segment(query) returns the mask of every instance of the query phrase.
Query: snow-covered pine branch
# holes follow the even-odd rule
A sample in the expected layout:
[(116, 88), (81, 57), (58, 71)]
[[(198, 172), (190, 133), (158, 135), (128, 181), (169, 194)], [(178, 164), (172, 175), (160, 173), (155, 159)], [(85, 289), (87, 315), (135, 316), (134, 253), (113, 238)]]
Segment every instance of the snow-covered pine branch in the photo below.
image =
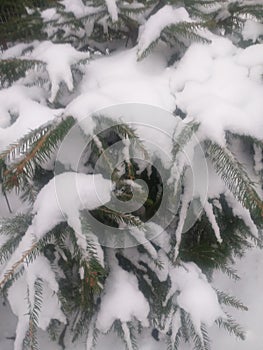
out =
[(2, 50), (0, 57), (1, 88), (0, 93), (0, 177), (2, 194), (0, 202), (0, 284), (2, 292), (18, 319), (14, 349), (38, 348), (37, 328), (54, 331), (57, 323), (56, 342), (67, 347), (72, 339), (86, 344), (88, 350), (95, 348), (103, 334), (116, 333), (128, 350), (136, 350), (145, 336), (159, 340), (158, 346), (179, 349), (185, 341), (199, 350), (209, 349), (209, 327), (216, 323), (243, 340), (243, 329), (228, 314), (227, 305), (246, 310), (244, 303), (214, 288), (213, 274), (217, 269), (237, 280), (239, 276), (233, 266), (235, 256), (241, 257), (253, 244), (262, 245), (262, 173), (263, 51), (261, 23), (263, 8), (261, 2), (199, 0), (177, 4), (161, 2), (100, 0), (96, 1), (80, 0), (42, 1), (17, 2), (16, 7), (7, 3), (0, 8), (0, 43)]

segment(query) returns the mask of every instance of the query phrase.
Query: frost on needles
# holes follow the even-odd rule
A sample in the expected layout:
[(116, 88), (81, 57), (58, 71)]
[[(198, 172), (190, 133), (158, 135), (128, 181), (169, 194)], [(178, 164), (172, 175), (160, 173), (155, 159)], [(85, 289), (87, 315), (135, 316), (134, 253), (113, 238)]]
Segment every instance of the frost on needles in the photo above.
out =
[(20, 1), (15, 5), (6, 0), (0, 10), (0, 176), (1, 184), (0, 211), (0, 276), (1, 298), (9, 302), (13, 313), (18, 317), (14, 350), (38, 349), (38, 329), (46, 330), (59, 347), (66, 349), (73, 342), (85, 344), (87, 350), (96, 349), (97, 342), (103, 334), (116, 333), (127, 350), (140, 349), (141, 340), (150, 338), (170, 350), (180, 350), (186, 342), (196, 350), (210, 350), (209, 328), (215, 323), (241, 339), (245, 339), (245, 332), (230, 315), (229, 306), (246, 311), (247, 307), (234, 297), (217, 289), (213, 276), (214, 271), (221, 270), (231, 278), (238, 279), (233, 260), (254, 245), (262, 246), (263, 114), (263, 54), (262, 31), (263, 6), (260, 1), (191, 1), (175, 2), (104, 0)]

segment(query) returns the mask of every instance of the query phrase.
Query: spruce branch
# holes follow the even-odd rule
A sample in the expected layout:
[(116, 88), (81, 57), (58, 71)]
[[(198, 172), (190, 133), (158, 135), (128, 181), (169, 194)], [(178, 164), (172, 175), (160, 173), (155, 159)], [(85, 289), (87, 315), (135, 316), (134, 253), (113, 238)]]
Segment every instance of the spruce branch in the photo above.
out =
[[(31, 132), (26, 136), (0, 155), (0, 159), (5, 160), (5, 164), (8, 164), (2, 173), (3, 175), (3, 188), (6, 190), (12, 190), (14, 187), (20, 190), (30, 186), (30, 179), (32, 179), (37, 165), (41, 166), (41, 163), (48, 160), (53, 151), (56, 149), (67, 133), (74, 124), (74, 120), (71, 116), (57, 123), (46, 125)], [(15, 162), (17, 158), (23, 158), (17, 162)]]
[(219, 303), (222, 304), (233, 307), (240, 310), (244, 311), (248, 311), (248, 309), (243, 303), (233, 296), (230, 295), (222, 291), (215, 289), (215, 291), (216, 291)]
[(8, 281), (12, 278), (16, 271), (26, 260), (27, 259), (35, 252), (38, 244), (38, 242), (35, 243), (21, 255), (20, 259), (18, 259), (4, 275), (2, 279), (1, 281), (0, 279), (0, 289), (2, 289)]
[(108, 218), (108, 220), (112, 220), (118, 223), (123, 223), (127, 225), (140, 227), (142, 224), (141, 220), (137, 216), (127, 213), (118, 212), (103, 206), (96, 210), (92, 212), (97, 212), (106, 219)]
[(17, 247), (22, 237), (18, 235), (17, 236), (9, 238), (5, 243), (1, 245), (0, 250), (0, 264), (2, 264), (8, 260)]
[[(21, 257), (17, 260), (5, 274), (0, 282), (0, 289), (4, 287), (8, 281), (12, 279), (18, 269), (21, 269), (23, 264), (26, 263), (28, 264), (33, 262), (36, 258), (38, 256), (43, 253), (47, 245), (53, 242), (58, 246), (60, 242), (65, 242), (66, 236), (71, 234), (72, 230), (69, 226), (62, 222), (49, 232), (42, 238), (38, 241), (33, 242), (30, 248), (21, 253)], [(15, 244), (15, 242), (12, 243)]]
[(236, 322), (232, 317), (227, 314), (227, 319), (220, 318), (217, 320), (216, 321), (216, 325), (217, 323), (218, 327), (226, 329), (230, 334), (233, 334), (238, 338), (242, 340), (245, 340), (245, 333), (241, 327)]
[(39, 350), (37, 335), (37, 334), (39, 315), (40, 314), (43, 300), (43, 281), (41, 278), (37, 278), (34, 283), (34, 296), (33, 305), (31, 304), (29, 295), (28, 294), (29, 314), (29, 327), (28, 331), (24, 340), (24, 345), (25, 347), (30, 349), (31, 350)]
[(197, 331), (195, 328), (190, 316), (185, 310), (181, 309), (180, 308), (181, 317), (182, 331), (182, 335), (184, 339), (185, 342), (193, 341), (194, 349), (195, 350), (210, 350), (210, 339), (209, 339), (205, 325), (203, 324), (200, 325), (200, 332), (197, 333)]
[(26, 59), (19, 58), (19, 59), (13, 58), (15, 59), (10, 59), (0, 60), (0, 74), (1, 78), (0, 87), (5, 87), (5, 88), (11, 85), (16, 81), (21, 78), (25, 77), (27, 71), (32, 68), (38, 66), (44, 66), (43, 62), (38, 60)]
[(204, 37), (199, 34), (201, 28), (205, 27), (204, 23), (200, 22), (179, 22), (179, 23), (168, 25), (160, 32), (159, 36), (153, 41), (145, 48), (141, 51), (138, 52), (138, 61), (143, 59), (150, 54), (159, 41), (162, 40), (167, 43), (169, 43), (172, 48), (175, 42), (181, 42), (186, 49), (186, 45), (184, 43), (184, 38), (192, 42), (196, 42), (209, 43), (210, 41)]
[(186, 123), (182, 130), (180, 131), (178, 135), (174, 135), (174, 139), (172, 152), (174, 160), (176, 159), (177, 154), (181, 151), (182, 151), (192, 138), (197, 131), (199, 127), (200, 124), (195, 122), (189, 122), (191, 123)]
[(222, 147), (218, 144), (208, 140), (205, 140), (205, 149), (209, 158), (213, 164), (217, 173), (219, 174), (226, 184), (228, 188), (233, 194), (242, 204), (245, 208), (249, 209), (252, 213), (255, 211), (260, 213), (261, 216), (263, 216), (263, 203), (256, 191), (253, 183), (242, 166), (227, 149)]

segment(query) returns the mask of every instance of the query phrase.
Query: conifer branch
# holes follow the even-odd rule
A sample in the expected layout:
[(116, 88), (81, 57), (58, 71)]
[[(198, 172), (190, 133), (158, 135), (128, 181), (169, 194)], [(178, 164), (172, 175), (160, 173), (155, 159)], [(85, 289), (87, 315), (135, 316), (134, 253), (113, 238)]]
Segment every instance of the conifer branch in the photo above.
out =
[[(0, 155), (0, 159), (4, 160), (8, 164), (2, 173), (3, 181), (3, 188), (6, 190), (10, 190), (15, 187), (19, 190), (24, 189), (24, 186), (29, 185), (28, 180), (33, 178), (36, 164), (41, 166), (41, 163), (48, 159), (52, 153), (63, 139), (74, 124), (74, 118), (69, 117), (54, 125), (50, 124), (40, 128), (31, 133)], [(17, 157), (22, 159), (15, 164), (14, 161)]]
[(41, 61), (37, 60), (18, 58), (20, 59), (14, 58), (12, 59), (0, 60), (0, 74), (1, 78), (0, 87), (7, 87), (9, 86), (17, 80), (21, 78), (25, 77), (27, 71), (32, 68), (38, 66), (42, 66), (46, 65)]
[(253, 211), (258, 211), (262, 217), (263, 215), (263, 203), (256, 191), (252, 182), (246, 172), (242, 166), (233, 156), (228, 150), (213, 142), (206, 140), (205, 143), (205, 148), (209, 158), (211, 160), (215, 167), (216, 172), (220, 175), (226, 184), (229, 189), (237, 199), (241, 202), (244, 207), (248, 209), (253, 213)]
[(9, 270), (10, 271), (7, 271), (2, 279), (1, 281), (0, 279), (0, 289), (2, 289), (5, 285), (13, 276), (18, 268), (25, 262), (27, 258), (29, 258), (36, 249), (38, 245), (38, 242), (36, 242), (27, 250), (22, 254), (21, 258), (16, 261)]

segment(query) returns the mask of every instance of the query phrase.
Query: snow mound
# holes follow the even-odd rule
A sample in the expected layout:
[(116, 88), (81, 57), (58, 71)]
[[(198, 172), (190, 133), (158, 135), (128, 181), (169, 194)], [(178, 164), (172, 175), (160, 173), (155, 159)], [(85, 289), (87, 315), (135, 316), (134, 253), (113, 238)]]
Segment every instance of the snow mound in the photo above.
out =
[(71, 65), (75, 64), (81, 60), (89, 58), (89, 53), (80, 52), (75, 49), (69, 44), (54, 44), (49, 41), (45, 41), (35, 48), (30, 57), (36, 59), (43, 61), (47, 64), (47, 70), (50, 78), (51, 84), (51, 92), (50, 101), (53, 102), (58, 92), (60, 83), (65, 82), (70, 92), (73, 90), (73, 79), (71, 69)]
[(189, 22), (191, 21), (188, 12), (183, 7), (179, 8), (174, 8), (170, 5), (166, 5), (161, 8), (158, 12), (151, 16), (148, 20), (140, 29), (140, 33), (138, 43), (138, 56), (140, 57), (147, 48), (154, 42), (159, 38), (161, 33), (164, 28), (170, 25), (185, 21)]
[(115, 265), (107, 279), (103, 297), (97, 319), (97, 328), (101, 331), (105, 333), (110, 329), (115, 320), (119, 320), (123, 323), (131, 321), (134, 317), (138, 320), (141, 321), (143, 326), (148, 327), (148, 315), (150, 310), (148, 303), (140, 290), (139, 291), (137, 278), (133, 275), (123, 270), (119, 267)]
[(251, 68), (262, 65), (263, 59), (263, 45), (254, 45), (246, 49), (235, 49), (232, 44), (227, 45), (228, 39), (217, 40), (216, 45), (208, 45), (196, 44), (191, 46), (171, 74), (171, 88), (176, 97), (177, 104), (187, 115), (186, 122), (193, 119), (201, 123), (198, 135), (201, 138), (210, 138), (222, 145), (225, 145), (225, 131), (230, 131), (236, 133), (249, 135), (262, 140), (263, 121), (262, 117), (263, 109), (263, 102), (262, 97), (263, 91), (263, 87), (255, 78), (256, 71), (251, 72)]
[(118, 9), (116, 3), (116, 1), (114, 0), (105, 0), (105, 2), (107, 6), (109, 13), (113, 22), (116, 22), (118, 19)]
[[(33, 214), (34, 212), (36, 214), (33, 221), (34, 234), (39, 238), (41, 237), (59, 223), (67, 220), (69, 225), (79, 234), (81, 231), (81, 226), (79, 216), (79, 211), (85, 209), (92, 210), (110, 201), (111, 195), (111, 181), (103, 178), (101, 174), (93, 175), (89, 175), (71, 172), (67, 172), (56, 176), (40, 191), (34, 204)], [(45, 220), (48, 216), (49, 221)]]
[(177, 297), (177, 302), (180, 307), (190, 314), (192, 320), (196, 330), (200, 335), (200, 329), (202, 322), (209, 327), (220, 317), (226, 317), (220, 306), (216, 293), (208, 282), (205, 276), (197, 266), (193, 263), (184, 263), (183, 265), (176, 268), (170, 272), (173, 290), (177, 290), (181, 293)]
[(237, 56), (236, 62), (239, 64), (244, 66), (248, 68), (252, 68), (253, 66), (262, 65), (263, 65), (263, 44), (256, 44), (251, 46), (250, 46), (240, 52)]
[(263, 24), (252, 20), (247, 20), (245, 23), (242, 33), (244, 40), (251, 40), (255, 43), (259, 36), (263, 35)]
[(58, 224), (65, 221), (72, 227), (75, 232), (78, 244), (85, 254), (87, 247), (87, 238), (91, 240), (96, 246), (96, 251), (98, 260), (103, 267), (104, 259), (102, 248), (98, 243), (97, 235), (91, 234), (87, 236), (82, 233), (80, 215), (79, 211), (85, 209), (92, 210), (104, 204), (110, 200), (111, 196), (111, 181), (102, 178), (102, 174), (90, 175), (67, 172), (56, 176), (40, 191), (34, 204), (33, 212), (35, 215), (32, 221), (32, 225), (28, 228), (19, 245), (6, 265), (1, 273), (0, 280), (4, 278), (6, 272), (9, 271), (25, 252), (29, 251), (41, 238)]
[(0, 151), (2, 151), (11, 144), (16, 142), (21, 136), (26, 134), (33, 129), (35, 129), (44, 124), (51, 121), (61, 113), (61, 110), (53, 110), (42, 104), (45, 98), (45, 93), (40, 87), (27, 87), (16, 85), (0, 91)]

